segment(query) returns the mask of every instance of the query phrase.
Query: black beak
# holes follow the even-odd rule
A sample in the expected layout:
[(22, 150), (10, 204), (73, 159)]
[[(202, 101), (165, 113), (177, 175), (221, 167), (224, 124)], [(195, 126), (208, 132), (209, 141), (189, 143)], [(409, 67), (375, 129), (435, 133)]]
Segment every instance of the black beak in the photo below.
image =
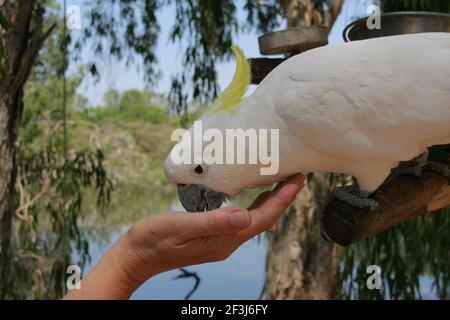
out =
[(206, 187), (199, 185), (193, 185), (177, 184), (178, 195), (181, 203), (185, 209), (189, 212), (197, 212), (213, 210), (220, 207), (226, 198), (226, 194), (219, 192), (214, 191)]

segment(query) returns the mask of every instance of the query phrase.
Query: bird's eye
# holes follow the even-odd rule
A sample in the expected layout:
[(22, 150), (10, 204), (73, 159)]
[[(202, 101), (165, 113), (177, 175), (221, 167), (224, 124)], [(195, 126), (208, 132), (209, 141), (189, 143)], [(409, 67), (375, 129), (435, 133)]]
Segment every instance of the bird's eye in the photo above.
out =
[(195, 165), (194, 170), (194, 172), (198, 175), (200, 175), (204, 173), (205, 171), (204, 167), (201, 165)]

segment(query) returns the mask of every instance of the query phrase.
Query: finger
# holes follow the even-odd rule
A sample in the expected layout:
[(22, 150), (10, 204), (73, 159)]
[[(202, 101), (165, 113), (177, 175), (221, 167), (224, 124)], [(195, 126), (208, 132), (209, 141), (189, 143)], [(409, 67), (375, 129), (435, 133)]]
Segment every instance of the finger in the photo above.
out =
[(278, 185), (267, 197), (264, 202), (250, 212), (252, 222), (250, 227), (244, 231), (239, 233), (246, 238), (250, 238), (270, 228), (290, 205), (302, 188), (304, 183), (304, 177), (300, 174), (296, 174)]
[(235, 233), (248, 227), (251, 223), (251, 217), (247, 209), (236, 207), (226, 207), (210, 211), (211, 212), (202, 212), (186, 214), (178, 219), (173, 232), (180, 234), (184, 241), (201, 237), (224, 235), (225, 234)]
[(272, 226), (294, 199), (303, 186), (304, 178), (300, 175), (296, 175), (279, 184), (272, 192), (263, 192), (258, 196), (249, 208), (251, 219), (251, 224), (246, 230), (239, 232), (232, 232), (225, 234), (195, 239), (184, 243), (187, 248), (200, 254), (196, 258), (204, 262), (219, 261), (225, 259), (243, 243), (250, 238)]
[(177, 246), (177, 247), (186, 252), (190, 252), (191, 257), (194, 259), (192, 264), (196, 264), (208, 262), (220, 261), (225, 259), (233, 253), (244, 241), (239, 241), (239, 237), (234, 232), (233, 234), (216, 236), (204, 237), (194, 239), (185, 242)]
[(257, 208), (264, 202), (271, 193), (270, 191), (265, 191), (258, 195), (257, 197), (248, 208), (249, 211)]

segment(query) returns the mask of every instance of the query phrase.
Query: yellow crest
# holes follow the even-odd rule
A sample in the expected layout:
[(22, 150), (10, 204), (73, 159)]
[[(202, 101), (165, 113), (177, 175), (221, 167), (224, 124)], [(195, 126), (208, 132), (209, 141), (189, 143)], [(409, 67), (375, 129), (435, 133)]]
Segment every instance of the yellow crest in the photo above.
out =
[(214, 111), (223, 111), (232, 112), (236, 110), (239, 106), (241, 99), (247, 90), (251, 80), (251, 72), (250, 65), (245, 57), (244, 53), (238, 46), (232, 45), (231, 48), (236, 58), (236, 66), (235, 73), (231, 82), (228, 86), (216, 99), (211, 106), (209, 110)]

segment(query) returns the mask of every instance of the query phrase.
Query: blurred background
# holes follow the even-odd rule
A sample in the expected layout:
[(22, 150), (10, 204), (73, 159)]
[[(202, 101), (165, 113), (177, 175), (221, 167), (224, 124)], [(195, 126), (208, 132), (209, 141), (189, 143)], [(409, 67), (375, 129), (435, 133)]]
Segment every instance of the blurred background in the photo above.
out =
[[(8, 151), (1, 148), (3, 196), (0, 200), (1, 222), (0, 299), (59, 299), (66, 293), (67, 265), (79, 265), (85, 274), (113, 243), (133, 222), (157, 212), (182, 209), (178, 201), (175, 188), (165, 180), (162, 163), (171, 147), (170, 136), (173, 129), (190, 125), (233, 77), (234, 65), (230, 49), (232, 43), (239, 45), (250, 59), (260, 57), (257, 37), (264, 33), (299, 26), (324, 25), (328, 27), (330, 45), (343, 42), (342, 31), (347, 24), (368, 14), (367, 9), (372, 4), (379, 5), (383, 12), (400, 11), (426, 11), (450, 13), (450, 0), (344, 0), (129, 0), (89, 1), (77, 0), (13, 1), (1, 0), (0, 8), (0, 95), (20, 112), (11, 112), (10, 138), (15, 142), (13, 167), (6, 171)], [(149, 279), (134, 295), (132, 299), (183, 299), (191, 293), (190, 299), (327, 298), (350, 299), (450, 299), (450, 226), (448, 209), (401, 224), (385, 232), (345, 248), (323, 241), (318, 231), (318, 210), (334, 180), (328, 175), (309, 176), (306, 191), (271, 232), (250, 240), (224, 262), (187, 267), (200, 281), (196, 290), (191, 292), (197, 280), (177, 269)], [(368, 290), (366, 268), (371, 265), (381, 266), (382, 286), (381, 290)], [(8, 30), (15, 28), (14, 20), (32, 30), (8, 39)], [(255, 190), (236, 199), (238, 205), (248, 205), (260, 190)], [(14, 49), (21, 40), (28, 46), (14, 66)], [(6, 86), (15, 79), (21, 80), (17, 87)], [(23, 6), (20, 17), (15, 16), (16, 6)], [(15, 178), (7, 184), (6, 173)], [(63, 24), (65, 12), (70, 23)], [(300, 252), (292, 259), (292, 250)]]

